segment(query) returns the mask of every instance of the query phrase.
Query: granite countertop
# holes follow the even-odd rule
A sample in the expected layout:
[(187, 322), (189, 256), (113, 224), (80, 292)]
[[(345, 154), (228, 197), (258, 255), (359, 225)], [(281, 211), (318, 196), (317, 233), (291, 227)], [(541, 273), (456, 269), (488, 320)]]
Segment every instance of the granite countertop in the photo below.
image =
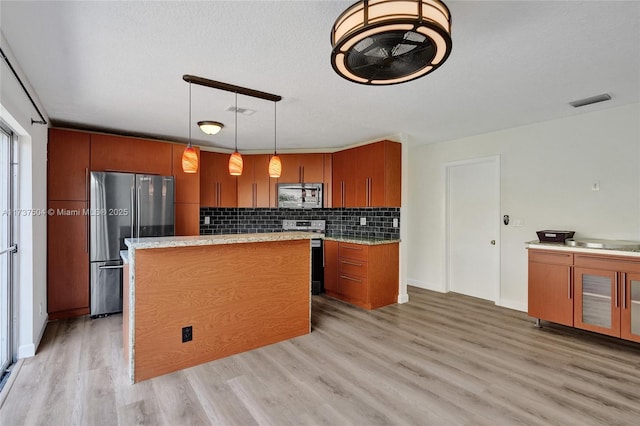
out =
[(549, 243), (541, 242), (537, 240), (526, 242), (525, 243), (526, 248), (540, 249), (581, 253), (588, 253), (610, 255), (616, 255), (634, 257), (640, 257), (640, 250), (609, 249), (568, 246), (562, 243)]
[(318, 234), (314, 234), (305, 232), (281, 232), (277, 233), (241, 234), (206, 235), (196, 236), (145, 237), (147, 238), (129, 238), (125, 239), (125, 244), (131, 249), (167, 248), (209, 245), (248, 243), (309, 239), (318, 238)]
[(123, 264), (128, 264), (129, 262), (128, 250), (122, 250), (118, 253), (120, 254), (120, 258), (123, 260)]
[(355, 244), (370, 245), (377, 245), (399, 243), (401, 239), (383, 239), (362, 237), (344, 236), (324, 236), (324, 240), (342, 242)]

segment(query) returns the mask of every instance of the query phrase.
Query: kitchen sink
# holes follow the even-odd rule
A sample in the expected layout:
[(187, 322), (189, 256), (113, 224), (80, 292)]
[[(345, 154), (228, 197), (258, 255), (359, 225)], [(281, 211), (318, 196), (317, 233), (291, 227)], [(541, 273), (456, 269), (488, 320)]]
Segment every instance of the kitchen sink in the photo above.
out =
[(593, 239), (569, 239), (565, 241), (565, 245), (575, 247), (579, 247), (601, 249), (623, 250), (627, 250), (631, 251), (636, 250), (640, 250), (640, 242), (632, 241), (613, 240)]

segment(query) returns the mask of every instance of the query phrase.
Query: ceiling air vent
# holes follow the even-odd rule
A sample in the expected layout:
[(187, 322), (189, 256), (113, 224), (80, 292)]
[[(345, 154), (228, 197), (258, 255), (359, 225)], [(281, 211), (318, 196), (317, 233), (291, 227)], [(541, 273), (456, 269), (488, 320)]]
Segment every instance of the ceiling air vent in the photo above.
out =
[(253, 115), (256, 111), (257, 110), (247, 109), (249, 108), (236, 107), (232, 105), (231, 105), (226, 108), (225, 107), (225, 111), (236, 112), (240, 114), (246, 115), (248, 116)]
[(575, 108), (610, 100), (612, 99), (609, 94), (605, 93), (606, 94), (602, 94), (582, 99), (570, 102), (568, 103)]

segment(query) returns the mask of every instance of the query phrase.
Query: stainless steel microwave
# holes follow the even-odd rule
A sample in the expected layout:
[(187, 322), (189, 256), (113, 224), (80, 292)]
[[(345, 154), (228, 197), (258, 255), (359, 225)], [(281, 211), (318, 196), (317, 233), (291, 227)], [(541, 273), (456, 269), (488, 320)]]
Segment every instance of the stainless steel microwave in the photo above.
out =
[(323, 207), (323, 183), (278, 183), (278, 208), (294, 208), (298, 209), (321, 208)]

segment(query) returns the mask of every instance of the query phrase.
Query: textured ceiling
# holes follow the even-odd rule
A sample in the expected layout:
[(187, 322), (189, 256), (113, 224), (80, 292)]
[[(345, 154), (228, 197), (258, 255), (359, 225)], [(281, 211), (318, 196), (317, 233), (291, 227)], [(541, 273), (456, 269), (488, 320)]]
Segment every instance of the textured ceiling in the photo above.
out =
[[(1, 1), (0, 6), (1, 32), (54, 124), (71, 123), (85, 127), (182, 140), (188, 137), (188, 84), (181, 79), (186, 73), (281, 95), (284, 99), (277, 104), (278, 147), (284, 149), (331, 149), (405, 132), (417, 143), (438, 142), (640, 101), (640, 1), (447, 1), (453, 18), (453, 51), (447, 62), (437, 71), (413, 82), (385, 87), (369, 87), (345, 81), (331, 70), (329, 33), (334, 20), (352, 1), (66, 2)], [(206, 119), (221, 121), (227, 127), (216, 136), (205, 136), (193, 125), (195, 144), (217, 148), (232, 148), (234, 141), (234, 114), (224, 109), (234, 103), (234, 94), (194, 85), (192, 89), (193, 122)], [(253, 116), (238, 116), (238, 142), (240, 150), (269, 150), (273, 145), (274, 103), (240, 96), (238, 106), (257, 110)], [(574, 110), (567, 102), (607, 92), (614, 100)]]

